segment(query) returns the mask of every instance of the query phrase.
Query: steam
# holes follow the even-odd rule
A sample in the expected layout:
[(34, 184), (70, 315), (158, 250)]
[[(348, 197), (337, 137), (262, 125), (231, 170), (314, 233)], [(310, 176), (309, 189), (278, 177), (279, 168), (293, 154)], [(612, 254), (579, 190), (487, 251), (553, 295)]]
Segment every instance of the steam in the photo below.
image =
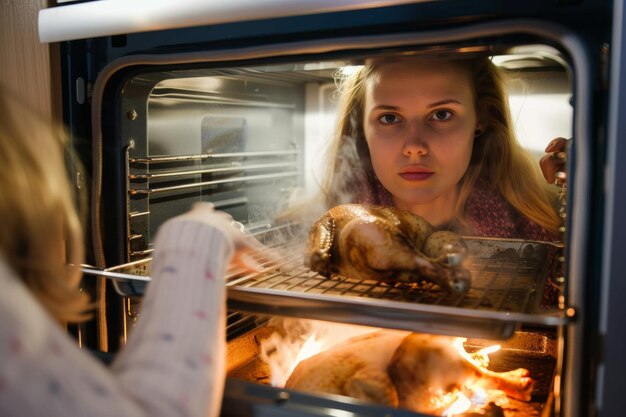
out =
[(367, 178), (361, 162), (357, 147), (357, 138), (350, 136), (344, 136), (342, 140), (336, 156), (335, 169), (333, 175), (331, 187), (334, 193), (338, 204), (351, 203), (358, 199), (358, 196), (368, 189)]

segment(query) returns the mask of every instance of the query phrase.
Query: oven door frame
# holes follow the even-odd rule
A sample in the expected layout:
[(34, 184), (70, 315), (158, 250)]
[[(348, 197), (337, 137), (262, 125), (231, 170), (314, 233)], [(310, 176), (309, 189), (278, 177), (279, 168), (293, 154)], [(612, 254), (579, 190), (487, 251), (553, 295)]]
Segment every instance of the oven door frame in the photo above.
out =
[[(589, 387), (588, 376), (593, 374), (592, 364), (583, 361), (593, 342), (585, 338), (588, 327), (595, 324), (586, 322), (587, 311), (596, 308), (585, 295), (593, 276), (593, 266), (587, 255), (589, 248), (596, 246), (597, 240), (591, 236), (590, 227), (594, 222), (592, 218), (597, 182), (593, 174), (599, 170), (594, 164), (594, 155), (598, 155), (597, 142), (604, 140), (591, 134), (603, 124), (591, 110), (592, 94), (597, 88), (598, 68), (592, 65), (592, 58), (597, 55), (588, 39), (571, 29), (551, 22), (537, 19), (498, 19), (484, 23), (459, 24), (445, 29), (386, 34), (346, 36), (261, 45), (245, 45), (226, 49), (210, 49), (178, 53), (166, 53), (157, 50), (140, 53), (135, 52), (119, 57), (90, 57), (94, 62), (67, 58), (64, 73), (64, 108), (72, 135), (92, 138), (90, 150), (93, 166), (86, 167), (93, 172), (92, 202), (100, 202), (102, 185), (98, 165), (102, 163), (102, 132), (103, 112), (110, 111), (117, 91), (114, 83), (123, 68), (168, 65), (175, 63), (248, 61), (272, 56), (313, 55), (359, 48), (368, 49), (407, 44), (414, 45), (443, 43), (476, 38), (515, 34), (535, 36), (558, 44), (570, 57), (575, 76), (574, 133), (576, 140), (576, 151), (571, 162), (570, 182), (573, 186), (567, 203), (572, 209), (569, 214), (567, 236), (568, 302), (576, 311), (576, 321), (562, 330), (566, 340), (561, 384), (565, 416), (579, 416), (593, 398), (583, 387)], [(92, 204), (92, 241), (95, 255), (93, 261), (96, 266), (103, 268), (109, 266), (103, 257), (101, 203)], [(90, 42), (109, 41), (106, 39), (64, 43), (61, 52), (69, 57), (91, 53)], [(91, 115), (86, 117), (85, 106), (75, 110), (74, 102), (81, 88), (86, 95)], [(80, 77), (83, 81), (83, 87), (77, 86)], [(150, 33), (140, 35), (150, 38)], [(76, 73), (86, 74), (76, 78)], [(90, 79), (96, 79), (92, 85)]]
[[(212, 51), (165, 55), (140, 55), (121, 58), (107, 65), (100, 73), (94, 85), (92, 104), (92, 149), (94, 166), (102, 161), (102, 109), (100, 103), (106, 103), (109, 84), (122, 70), (133, 67), (157, 66), (199, 63), (235, 62), (240, 61), (248, 62), (268, 57), (287, 56), (313, 56), (333, 52), (358, 49), (373, 49), (411, 45), (423, 45), (456, 42), (475, 38), (524, 34), (546, 39), (562, 46), (571, 58), (574, 75), (574, 92), (575, 100), (573, 133), (576, 138), (575, 159), (570, 177), (573, 181), (568, 204), (572, 209), (569, 214), (568, 241), (567, 253), (569, 282), (568, 289), (568, 305), (576, 310), (576, 321), (564, 332), (567, 339), (563, 376), (565, 381), (582, 381), (583, 368), (572, 364), (582, 363), (583, 355), (579, 347), (584, 344), (583, 329), (585, 321), (584, 310), (584, 285), (587, 267), (584, 255), (589, 233), (590, 213), (591, 162), (587, 156), (591, 154), (591, 135), (590, 110), (593, 71), (584, 44), (578, 36), (565, 28), (546, 22), (531, 20), (512, 20), (504, 22), (491, 22), (438, 31), (342, 38), (327, 40), (302, 42), (234, 49), (217, 53)], [(566, 407), (565, 412), (568, 416), (576, 416), (580, 408), (578, 404), (568, 404), (580, 395), (574, 391), (579, 384), (569, 383), (563, 386)], [(93, 241), (96, 248), (102, 247), (102, 233), (98, 227), (101, 223), (100, 204), (94, 204), (92, 213)], [(95, 173), (92, 189), (93, 201), (99, 201), (101, 178)]]

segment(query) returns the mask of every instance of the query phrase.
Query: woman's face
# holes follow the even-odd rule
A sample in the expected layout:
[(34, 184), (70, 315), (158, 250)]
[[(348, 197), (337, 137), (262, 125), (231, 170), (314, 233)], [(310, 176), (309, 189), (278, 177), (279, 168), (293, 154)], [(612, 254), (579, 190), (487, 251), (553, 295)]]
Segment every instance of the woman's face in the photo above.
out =
[(364, 106), (364, 131), (375, 173), (383, 185), (392, 195), (396, 206), (419, 213), (419, 206), (428, 205), (435, 207), (455, 207), (457, 196), (457, 185), (467, 169), (470, 161), (477, 122), (473, 91), (468, 74), (449, 62), (408, 60), (384, 64), (376, 69), (366, 86)]

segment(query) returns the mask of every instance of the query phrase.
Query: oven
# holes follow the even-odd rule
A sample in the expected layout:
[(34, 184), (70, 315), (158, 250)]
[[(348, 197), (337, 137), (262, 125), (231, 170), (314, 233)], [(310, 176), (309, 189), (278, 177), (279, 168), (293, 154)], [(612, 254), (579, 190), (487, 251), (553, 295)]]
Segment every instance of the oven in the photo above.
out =
[[(500, 372), (523, 366), (537, 379), (531, 401), (503, 407), (505, 415), (611, 415), (620, 409), (619, 379), (624, 368), (624, 338), (619, 331), (623, 262), (619, 262), (622, 198), (617, 190), (624, 171), (619, 167), (622, 97), (622, 3), (596, 0), (507, 2), (501, 1), (409, 1), (295, 2), (262, 0), (243, 7), (223, 1), (186, 3), (174, 6), (140, 1), (125, 5), (102, 1), (59, 5), (40, 12), (40, 36), (43, 42), (60, 42), (63, 88), (63, 114), (79, 164), (71, 165), (74, 184), (89, 195), (88, 260), (82, 285), (98, 302), (97, 318), (72, 330), (82, 346), (114, 355), (132, 331), (150, 273), (151, 240), (160, 224), (200, 201), (209, 201), (244, 225), (246, 231), (285, 256), (282, 262), (256, 274), (228, 271), (228, 373), (222, 415), (419, 415), (405, 410), (369, 404), (341, 396), (300, 392), (275, 385), (266, 359), (269, 340), (292, 329), (335, 329), (345, 335), (363, 326), (468, 338), (464, 344), (469, 351), (497, 343), (503, 347), (491, 365)], [(282, 219), (281, 213), (293, 203), (317, 192), (324, 146), (331, 136), (336, 111), (335, 76), (374, 57), (404, 55), (436, 56), (487, 55), (504, 71), (519, 138), (536, 156), (553, 136), (573, 137), (567, 155), (567, 175), (559, 203), (563, 224), (559, 243), (468, 237), (473, 281), (469, 293), (456, 297), (432, 285), (392, 286), (370, 281), (325, 279), (302, 264), (308, 222)], [(545, 309), (540, 301), (547, 281), (558, 291), (558, 307)]]

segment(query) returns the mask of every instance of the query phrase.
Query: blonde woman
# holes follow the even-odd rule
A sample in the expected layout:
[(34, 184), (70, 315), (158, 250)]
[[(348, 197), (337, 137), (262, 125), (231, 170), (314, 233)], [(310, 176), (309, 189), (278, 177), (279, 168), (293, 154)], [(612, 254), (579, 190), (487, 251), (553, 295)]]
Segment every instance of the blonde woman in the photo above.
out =
[(329, 170), (322, 185), (324, 204), (327, 208), (347, 202), (393, 205), (410, 211), (423, 217), (440, 230), (451, 230), (468, 235), (543, 240), (556, 240), (559, 220), (555, 208), (555, 188), (545, 182), (537, 165), (516, 140), (511, 124), (507, 100), (498, 71), (488, 58), (448, 60), (407, 57), (374, 62), (342, 80), (340, 87), (341, 97), (339, 120), (330, 152)]
[(231, 225), (232, 219), (206, 203), (195, 206), (190, 212), (166, 222), (160, 229), (156, 240), (151, 282), (145, 296), (141, 317), (126, 346), (108, 369), (80, 348), (64, 331), (62, 323), (82, 321), (90, 315), (90, 303), (79, 287), (80, 271), (75, 267), (83, 262), (83, 246), (81, 226), (73, 205), (72, 191), (66, 177), (62, 147), (65, 136), (31, 115), (28, 109), (21, 107), (0, 87), (0, 215), (2, 231), (0, 237), (0, 416), (38, 416), (106, 416), (218, 416), (221, 402), (224, 378), (225, 332), (225, 304), (224, 273), (229, 261), (234, 257), (246, 262), (246, 252), (259, 250), (259, 243), (247, 237)]

